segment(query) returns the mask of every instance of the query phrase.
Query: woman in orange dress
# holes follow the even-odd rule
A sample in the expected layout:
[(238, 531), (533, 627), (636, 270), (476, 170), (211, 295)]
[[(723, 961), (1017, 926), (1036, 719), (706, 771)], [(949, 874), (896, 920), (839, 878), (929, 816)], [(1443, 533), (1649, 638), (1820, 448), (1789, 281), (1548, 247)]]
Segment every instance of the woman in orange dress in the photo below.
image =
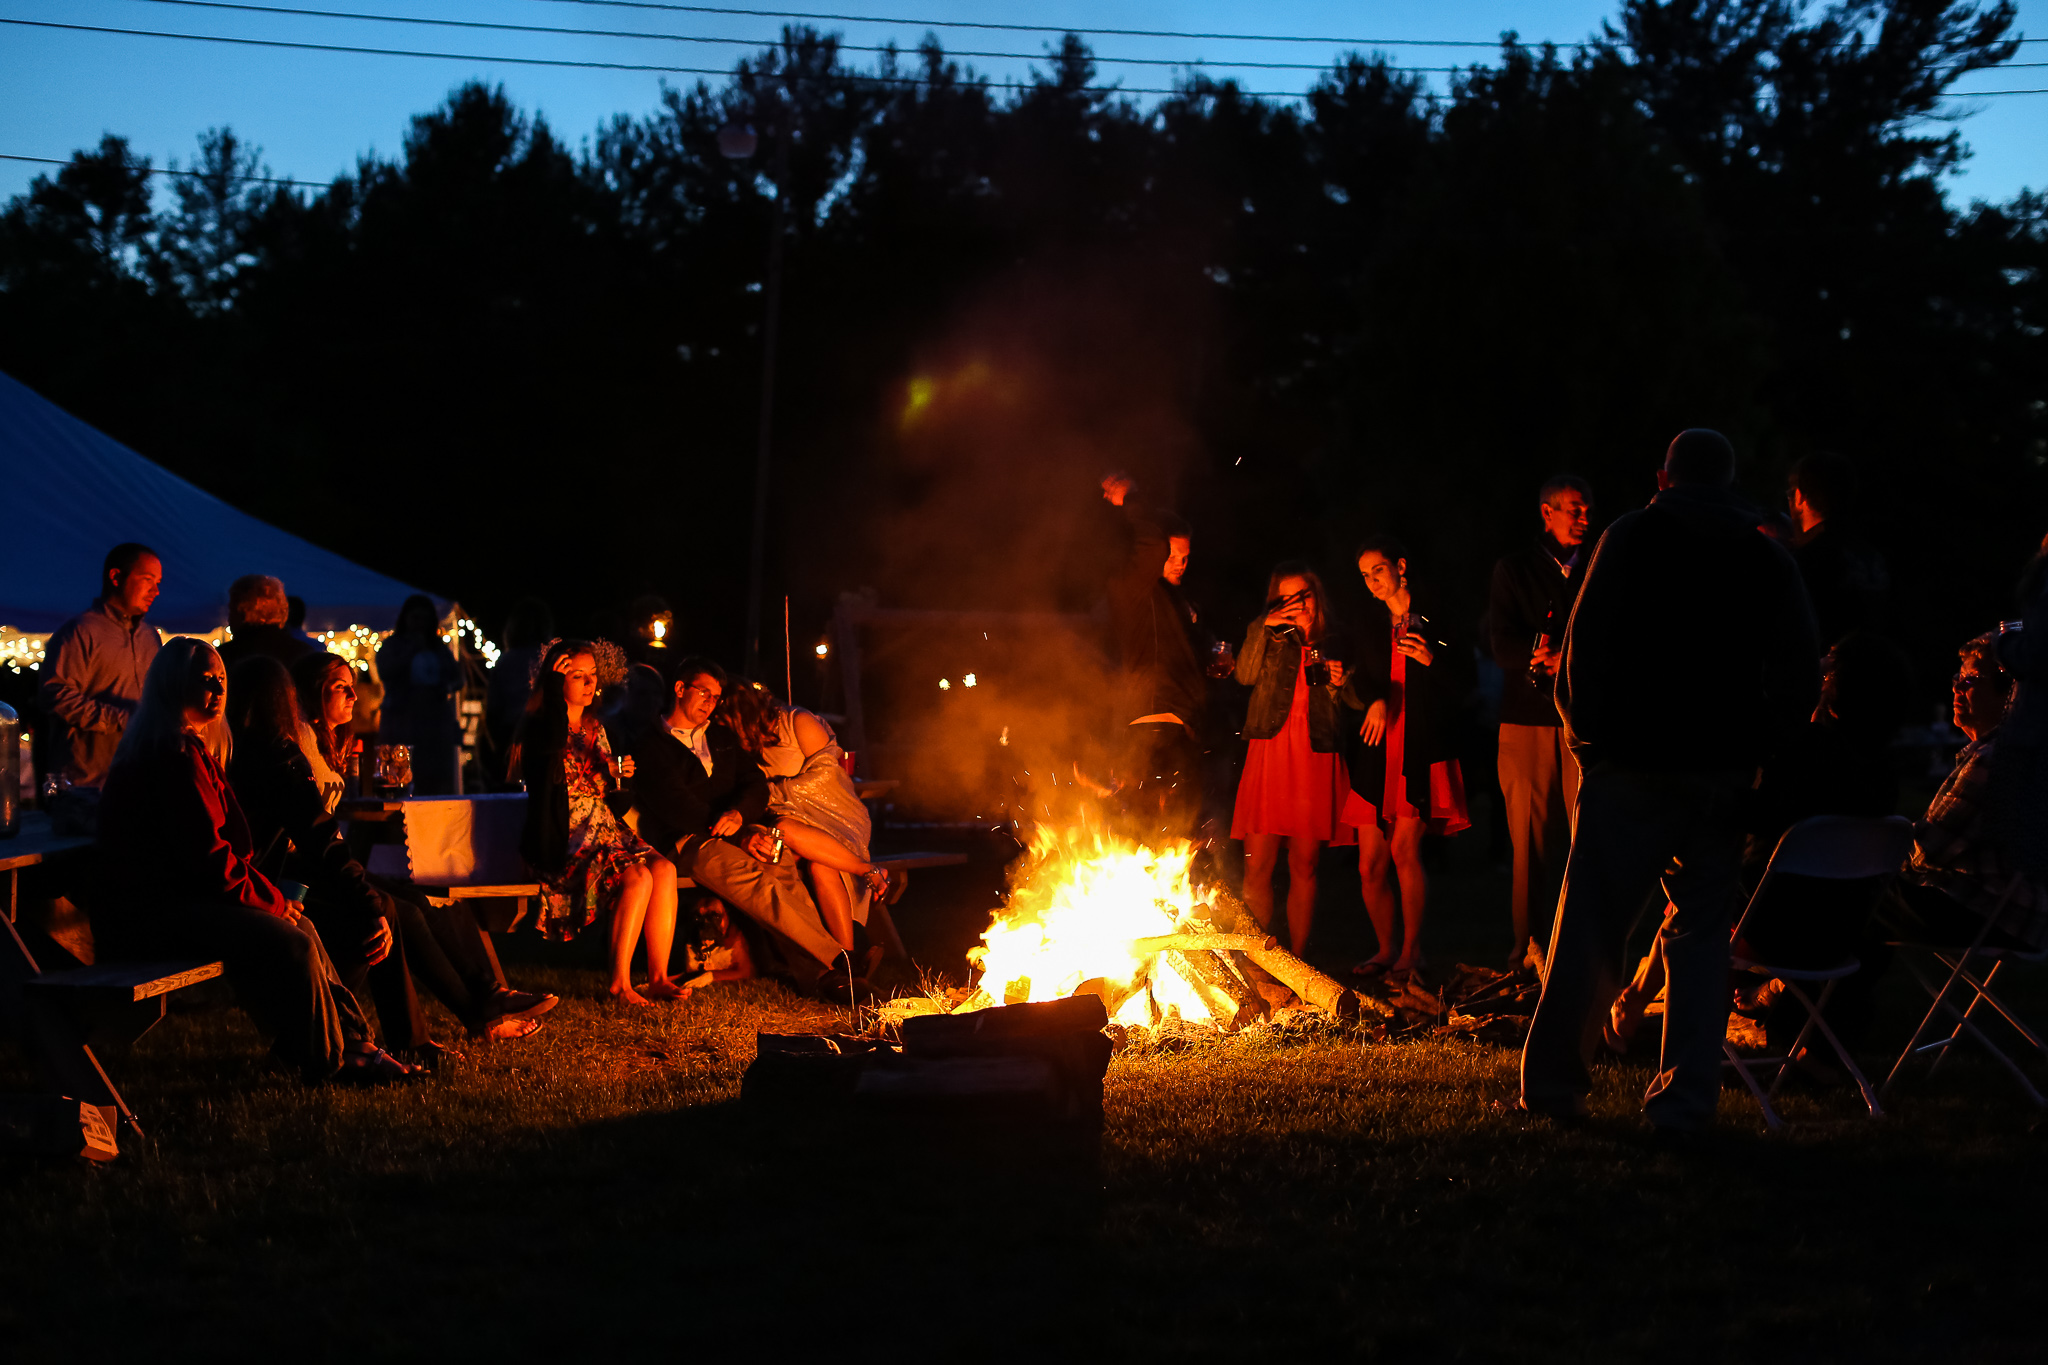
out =
[(1325, 844), (1350, 845), (1356, 834), (1340, 820), (1348, 788), (1345, 767), (1337, 752), (1349, 701), (1340, 666), (1321, 658), (1329, 631), (1323, 584), (1307, 564), (1292, 560), (1277, 566), (1269, 578), (1266, 613), (1251, 623), (1236, 665), (1236, 681), (1253, 689), (1244, 730), (1249, 746), (1233, 813), (1232, 837), (1245, 843), (1244, 899), (1256, 920), (1271, 932), (1274, 912), (1273, 879), (1283, 845), (1288, 858), (1287, 934), (1296, 954), (1305, 948), (1313, 922), (1318, 858)]

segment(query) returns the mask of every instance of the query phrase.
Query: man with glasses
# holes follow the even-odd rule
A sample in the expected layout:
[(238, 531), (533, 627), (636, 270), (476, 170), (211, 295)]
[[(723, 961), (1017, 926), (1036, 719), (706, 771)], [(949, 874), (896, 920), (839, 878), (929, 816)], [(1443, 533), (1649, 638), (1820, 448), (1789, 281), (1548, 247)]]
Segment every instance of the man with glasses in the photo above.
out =
[(1503, 676), (1497, 770), (1513, 854), (1511, 969), (1531, 956), (1539, 962), (1548, 945), (1551, 914), (1569, 846), (1572, 812), (1576, 804), (1579, 770), (1565, 743), (1562, 719), (1554, 701), (1555, 680), (1568, 621), (1591, 553), (1586, 546), (1593, 508), (1591, 486), (1573, 474), (1556, 474), (1540, 487), (1538, 512), (1542, 530), (1533, 547), (1498, 561), (1493, 571), (1488, 620), (1491, 650)]
[(759, 824), (766, 810), (769, 789), (759, 763), (729, 726), (713, 721), (728, 683), (726, 672), (712, 660), (697, 655), (677, 662), (668, 675), (674, 701), (665, 716), (634, 739), (632, 788), (641, 837), (673, 862), (679, 872), (764, 928), (789, 975), (805, 988), (839, 976), (834, 967), (842, 953), (796, 870), (794, 856), (777, 858), (774, 837)]

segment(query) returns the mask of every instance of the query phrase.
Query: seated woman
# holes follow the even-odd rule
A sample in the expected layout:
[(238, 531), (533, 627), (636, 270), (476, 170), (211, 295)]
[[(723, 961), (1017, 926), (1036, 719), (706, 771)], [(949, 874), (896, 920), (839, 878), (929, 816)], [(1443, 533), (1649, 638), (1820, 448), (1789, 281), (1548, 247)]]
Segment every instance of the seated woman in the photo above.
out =
[[(1914, 847), (1903, 872), (1900, 901), (1881, 915), (1896, 939), (1962, 948), (1983, 932), (1988, 946), (2033, 950), (2048, 943), (2048, 895), (2037, 881), (2018, 870), (2002, 836), (2001, 813), (1990, 798), (1997, 789), (1998, 734), (2014, 692), (2014, 680), (2001, 664), (1996, 634), (1972, 639), (1960, 652), (1960, 669), (1952, 680), (1954, 722), (1969, 740), (1957, 756), (1956, 765), (1914, 827)], [(1998, 919), (1986, 929), (1985, 920), (1996, 913)]]
[(800, 862), (824, 923), (842, 949), (852, 953), (863, 976), (879, 961), (880, 945), (859, 944), (887, 892), (889, 873), (868, 860), (872, 821), (845, 769), (844, 753), (829, 725), (808, 710), (783, 704), (769, 689), (756, 682), (734, 683), (726, 716), (743, 746), (757, 757), (770, 784), (768, 820)]
[[(549, 936), (566, 941), (610, 913), (611, 995), (633, 1006), (688, 997), (691, 988), (670, 979), (669, 960), (676, 925), (677, 891), (675, 868), (615, 815), (606, 801), (633, 772), (632, 760), (615, 764), (604, 728), (590, 709), (598, 693), (596, 646), (583, 640), (556, 641), (544, 652), (512, 750), (512, 773), (524, 780), (529, 798), (520, 850), (543, 884), (542, 928)], [(644, 994), (631, 981), (632, 951), (644, 936), (647, 976)]]
[(127, 725), (107, 781), (100, 814), (100, 839), (107, 856), (106, 893), (94, 926), (109, 957), (203, 957), (223, 960), (239, 1004), (274, 1038), (273, 1054), (314, 1083), (336, 1076), (367, 1084), (406, 1079), (420, 1072), (376, 1047), (369, 1023), (351, 992), (340, 982), (315, 926), (255, 865), (250, 829), (220, 761), (232, 748), (224, 718), (229, 682), (218, 654), (204, 641), (181, 636), (164, 645), (147, 672), (138, 708)]
[[(392, 896), (374, 883), (340, 838), (334, 816), (342, 784), (304, 721), (291, 674), (278, 661), (257, 655), (241, 662), (234, 671), (229, 717), (236, 743), (229, 776), (247, 816), (260, 862), (307, 886), (306, 910), (329, 943), (340, 978), (360, 1000), (367, 995), (374, 1003), (389, 1050), (432, 1066), (445, 1050), (432, 1037), (414, 983), (423, 978), (473, 1036), (485, 1032), (494, 1020), (485, 1013), (498, 984), (472, 928), (460, 967), (449, 961), (421, 905)], [(348, 664), (332, 655), (324, 655), (348, 674)], [(514, 1027), (515, 1037), (532, 1030)]]
[[(390, 921), (402, 931), (411, 979), (424, 980), (472, 1036), (500, 1042), (526, 1037), (540, 1029), (539, 1018), (560, 1003), (553, 994), (513, 990), (503, 982), (476, 918), (461, 905), (433, 905), (416, 889), (363, 873), (371, 886), (400, 906), (400, 919)], [(324, 815), (332, 819), (338, 807), (349, 758), (362, 747), (351, 733), (356, 703), (357, 673), (342, 657), (323, 651), (299, 661), (292, 670), (302, 725), (295, 738), (321, 794)], [(422, 923), (432, 941), (420, 935)]]

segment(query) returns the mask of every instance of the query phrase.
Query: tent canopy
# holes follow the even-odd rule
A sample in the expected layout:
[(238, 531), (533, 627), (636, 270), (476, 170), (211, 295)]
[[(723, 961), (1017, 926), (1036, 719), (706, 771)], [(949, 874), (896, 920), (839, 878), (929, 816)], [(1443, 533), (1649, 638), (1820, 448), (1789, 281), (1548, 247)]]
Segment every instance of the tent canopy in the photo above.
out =
[[(51, 632), (93, 601), (106, 551), (123, 542), (147, 543), (164, 561), (164, 584), (148, 620), (171, 632), (209, 632), (225, 624), (227, 585), (245, 573), (271, 574), (307, 603), (306, 630), (340, 630), (356, 623), (389, 630), (402, 602), (416, 590), (257, 520), (177, 477), (54, 405), (4, 373), (0, 373), (0, 486), (10, 516), (0, 543), (0, 625), (31, 633)], [(437, 616), (445, 616), (452, 603), (436, 597)]]

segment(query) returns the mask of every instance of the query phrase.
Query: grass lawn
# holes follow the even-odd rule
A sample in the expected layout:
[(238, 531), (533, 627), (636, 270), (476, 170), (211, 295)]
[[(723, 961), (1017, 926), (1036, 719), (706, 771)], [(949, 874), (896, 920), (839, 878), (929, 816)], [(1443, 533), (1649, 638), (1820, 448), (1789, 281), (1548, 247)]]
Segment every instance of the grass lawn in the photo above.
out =
[[(1785, 1109), (1811, 1125), (1768, 1139), (1747, 1099), (1725, 1091), (1718, 1144), (1684, 1156), (1649, 1151), (1634, 1116), (1650, 1067), (1634, 1060), (1602, 1066), (1592, 1129), (1563, 1134), (1512, 1112), (1517, 1055), (1480, 1042), (1238, 1039), (1188, 1052), (1125, 1054), (1111, 1063), (1099, 1155), (1018, 1133), (857, 1128), (838, 1120), (765, 1124), (737, 1103), (755, 1032), (832, 1027), (836, 1016), (767, 984), (722, 987), (678, 1007), (628, 1011), (610, 1005), (587, 955), (545, 949), (508, 941), (513, 976), (565, 996), (544, 1030), (526, 1043), (466, 1050), (430, 1085), (373, 1092), (302, 1088), (263, 1069), (261, 1040), (233, 1010), (178, 1013), (111, 1066), (154, 1137), (109, 1166), (15, 1162), (0, 1169), (0, 1357), (26, 1362), (120, 1350), (160, 1360), (358, 1356), (463, 1360), (630, 1352), (672, 1358), (736, 1349), (767, 1359), (1210, 1358), (1278, 1361), (1303, 1348), (1371, 1360), (1775, 1359), (2036, 1360), (2048, 1149), (2010, 1082), (1971, 1056), (1906, 1091), (1886, 1123), (1861, 1120), (1852, 1094), (1795, 1097)], [(914, 952), (947, 966), (984, 917), (991, 868), (921, 874), (902, 920)], [(1437, 959), (1488, 960), (1505, 949), (1505, 893), (1491, 868), (1455, 865), (1438, 882)], [(1359, 944), (1355, 890), (1332, 855), (1320, 955), (1341, 966)], [(1895, 1047), (1910, 1026), (1895, 996), (1880, 1035)]]

